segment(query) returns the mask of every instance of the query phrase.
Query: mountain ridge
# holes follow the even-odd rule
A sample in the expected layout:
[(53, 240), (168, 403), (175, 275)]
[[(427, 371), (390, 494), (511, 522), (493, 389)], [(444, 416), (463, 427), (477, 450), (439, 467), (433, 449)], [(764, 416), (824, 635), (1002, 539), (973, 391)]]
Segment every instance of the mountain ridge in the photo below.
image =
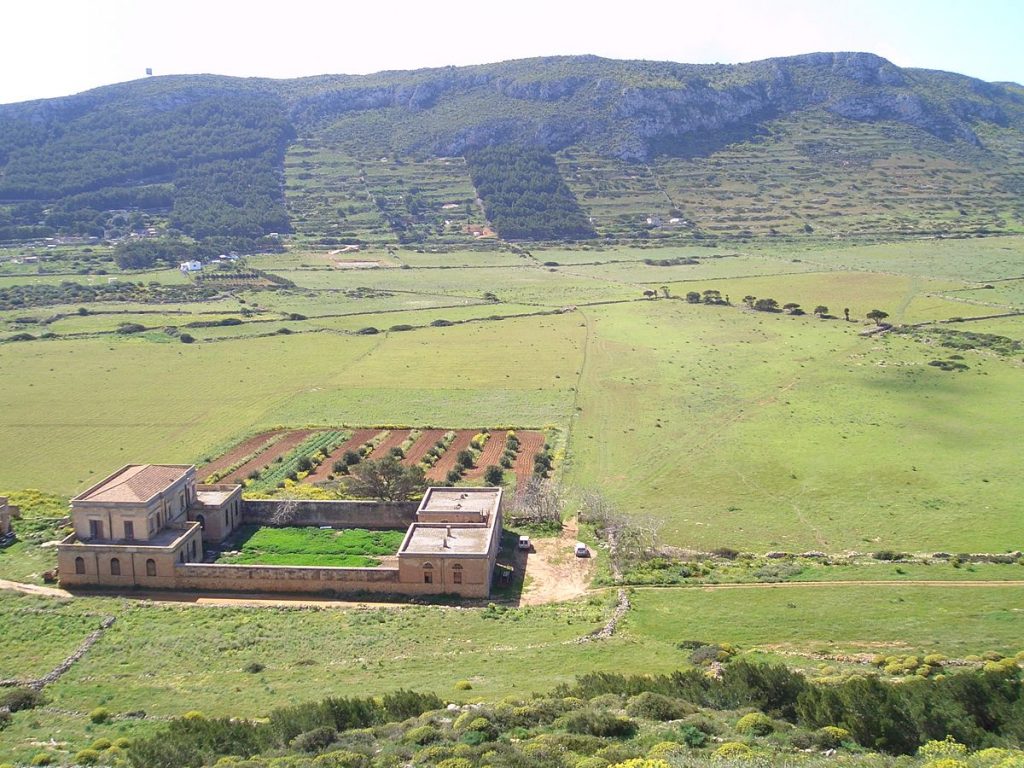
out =
[[(288, 229), (284, 208), (284, 158), (290, 146), (317, 136), (345, 153), (424, 159), (461, 156), (494, 145), (513, 144), (554, 153), (576, 149), (618, 162), (646, 164), (659, 157), (704, 158), (730, 144), (757, 139), (771, 122), (813, 113), (858, 124), (906, 126), (943, 142), (949, 156), (982, 152), (996, 165), (1024, 130), (1024, 89), (937, 70), (902, 68), (875, 54), (860, 52), (818, 52), (731, 65), (605, 59), (593, 55), (541, 57), (478, 65), (381, 72), (368, 75), (322, 75), (282, 80), (205, 75), (168, 75), (106, 86), (71, 96), (0, 106), (0, 206), (28, 201), (101, 211), (110, 199), (66, 202), (72, 197), (117, 189), (124, 208), (143, 207), (131, 190), (153, 184), (172, 185), (172, 225), (188, 234), (256, 235)], [(26, 228), (39, 222), (34, 207), (27, 216), (8, 215), (10, 226)], [(1013, 133), (1009, 140), (991, 141), (995, 129)]]

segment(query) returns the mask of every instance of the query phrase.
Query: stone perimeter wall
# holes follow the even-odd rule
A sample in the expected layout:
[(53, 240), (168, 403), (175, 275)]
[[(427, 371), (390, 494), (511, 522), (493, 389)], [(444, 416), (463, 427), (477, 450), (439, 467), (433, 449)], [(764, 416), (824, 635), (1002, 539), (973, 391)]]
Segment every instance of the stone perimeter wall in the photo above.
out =
[[(414, 502), (387, 503), (370, 501), (341, 501), (304, 500), (297, 502), (293, 515), (285, 524), (292, 526), (322, 526), (327, 525), (337, 528), (363, 528), (381, 530), (404, 530), (415, 521), (418, 504)], [(262, 500), (242, 499), (243, 524), (270, 525), (270, 521), (281, 506), (280, 500)]]
[[(442, 593), (438, 585), (399, 581), (398, 567), (354, 568), (303, 566), (277, 566), (198, 564), (176, 565), (174, 585), (176, 589), (212, 591), (308, 594), (325, 594), (382, 593), (411, 596)], [(464, 597), (487, 597), (487, 584), (466, 585), (457, 592)]]

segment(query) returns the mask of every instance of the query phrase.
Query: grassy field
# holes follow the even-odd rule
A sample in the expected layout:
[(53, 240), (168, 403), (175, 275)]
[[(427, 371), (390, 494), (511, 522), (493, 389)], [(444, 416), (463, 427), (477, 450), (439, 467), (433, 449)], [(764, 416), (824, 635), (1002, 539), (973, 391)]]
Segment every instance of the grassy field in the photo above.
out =
[(295, 565), (304, 566), (371, 567), (380, 564), (379, 556), (395, 555), (404, 536), (404, 531), (370, 531), (363, 529), (339, 530), (322, 530), (318, 528), (273, 528), (245, 526), (228, 543), (228, 550), (216, 562), (232, 564)]
[[(813, 668), (822, 662), (785, 654), (865, 652), (908, 653), (939, 652), (953, 658), (990, 651), (1018, 651), (1024, 620), (1014, 606), (1021, 586), (832, 586), (642, 589), (632, 595), (633, 606), (619, 632), (608, 641), (580, 644), (573, 640), (601, 625), (610, 611), (609, 594), (561, 605), (515, 609), (429, 606), (327, 610), (166, 605), (110, 598), (80, 598), (64, 602), (6, 593), (0, 603), (0, 619), (14, 641), (8, 644), (6, 665), (19, 675), (42, 670), (72, 650), (105, 615), (117, 620), (87, 656), (46, 693), (52, 709), (17, 713), (0, 746), (0, 760), (29, 759), (39, 738), (67, 741), (73, 752), (98, 736), (137, 735), (153, 727), (153, 721), (117, 720), (101, 726), (90, 725), (86, 714), (98, 705), (117, 713), (140, 711), (159, 718), (197, 709), (210, 715), (259, 716), (284, 701), (297, 702), (332, 695), (375, 694), (401, 687), (434, 691), (446, 699), (469, 700), (542, 692), (592, 670), (655, 674), (686, 666), (689, 652), (676, 644), (687, 639), (736, 643), (742, 652), (755, 652)], [(456, 690), (457, 680), (469, 680), (471, 690)]]
[[(368, 424), (558, 426), (566, 435), (561, 474), (572, 487), (600, 487), (625, 509), (661, 518), (666, 541), (687, 546), (774, 549), (1003, 550), (1015, 544), (1014, 508), (1022, 489), (1013, 466), (1013, 437), (1024, 421), (1019, 397), (1020, 361), (976, 350), (961, 354), (967, 370), (955, 374), (927, 365), (957, 352), (918, 339), (860, 336), (864, 314), (879, 307), (895, 322), (931, 322), (1015, 311), (1013, 280), (985, 290), (978, 281), (1024, 275), (1024, 240), (1002, 237), (861, 246), (826, 244), (753, 248), (568, 248), (519, 254), (497, 250), (442, 253), (400, 248), (379, 258), (395, 267), (365, 271), (341, 270), (319, 249), (256, 259), (262, 269), (277, 269), (300, 288), (244, 292), (235, 299), (179, 305), (125, 306), (132, 314), (71, 315), (48, 326), (80, 337), (0, 345), (0, 488), (37, 487), (66, 495), (125, 461), (200, 461), (252, 433), (268, 428)], [(750, 312), (741, 303), (746, 294), (800, 304), (809, 312), (823, 303), (839, 320)], [(730, 297), (731, 308), (641, 299), (641, 292), (665, 286), (676, 297), (713, 288)], [(161, 326), (240, 316), (242, 325), (190, 329), (199, 342), (182, 346)], [(1024, 338), (1024, 325), (1008, 317), (948, 326)], [(130, 338), (110, 332), (125, 318), (158, 329)], [(642, 259), (698, 258), (698, 263), (660, 268)], [(0, 317), (14, 330), (15, 311)], [(387, 333), (388, 328), (407, 325), (417, 330)], [(531, 314), (572, 307), (562, 315)], [(367, 326), (384, 332), (359, 336)], [(440, 320), (463, 324), (432, 328)]]

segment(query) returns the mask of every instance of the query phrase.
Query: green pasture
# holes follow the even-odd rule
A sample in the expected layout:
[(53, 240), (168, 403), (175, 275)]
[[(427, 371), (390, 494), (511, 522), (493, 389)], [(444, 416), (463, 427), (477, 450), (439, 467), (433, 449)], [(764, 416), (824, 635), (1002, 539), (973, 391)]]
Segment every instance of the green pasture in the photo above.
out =
[(964, 353), (967, 372), (944, 372), (926, 363), (947, 353), (899, 337), (863, 338), (856, 324), (663, 301), (586, 309), (588, 339), (577, 413), (570, 434), (566, 479), (573, 488), (603, 488), (623, 509), (660, 519), (668, 542), (707, 549), (725, 545), (748, 550), (874, 550), (889, 547), (926, 551), (1003, 551), (1018, 547), (1017, 500), (1021, 489), (1014, 469), (1015, 437), (1024, 426), (1024, 405), (1016, 395), (1021, 370), (1013, 364), (972, 352)]
[[(894, 654), (937, 652), (955, 658), (991, 650), (1009, 653), (1019, 650), (1023, 618), (1014, 607), (1022, 586), (872, 585), (634, 589), (631, 610), (610, 640), (580, 644), (573, 641), (601, 625), (610, 611), (611, 592), (568, 604), (515, 609), (418, 606), (355, 609), (264, 607), (189, 606), (110, 598), (77, 598), (69, 602), (5, 593), (0, 603), (0, 620), (13, 638), (6, 650), (11, 665), (40, 671), (69, 652), (108, 614), (117, 620), (79, 664), (45, 692), (51, 709), (17, 713), (0, 746), (0, 760), (32, 754), (30, 741), (54, 736), (78, 749), (100, 735), (137, 735), (150, 726), (146, 721), (116, 720), (107, 726), (89, 726), (86, 713), (101, 705), (116, 713), (144, 711), (157, 719), (199, 709), (209, 716), (261, 716), (284, 701), (297, 702), (332, 696), (384, 693), (399, 687), (435, 692), (449, 700), (487, 700), (545, 690), (591, 671), (658, 674), (687, 666), (689, 655), (681, 641), (731, 642), (743, 652), (760, 652), (797, 665), (817, 666), (822, 662), (785, 654), (864, 652)], [(455, 690), (457, 680), (470, 681), (471, 691)]]
[(755, 585), (720, 588), (641, 588), (631, 598), (634, 606), (625, 623), (625, 634), (635, 642), (646, 644), (656, 658), (683, 639), (733, 643), (742, 649), (778, 652), (918, 654), (941, 653), (953, 659), (990, 650), (1012, 655), (1021, 649), (1024, 615), (1018, 608), (1024, 588), (1019, 582), (991, 586), (907, 585)]
[(331, 530), (292, 527), (276, 528), (244, 526), (227, 545), (228, 549), (216, 562), (231, 564), (245, 564), (349, 567), (371, 567), (379, 564), (379, 557), (396, 554), (405, 531), (371, 531), (363, 529)]
[(579, 318), (570, 314), (470, 324), (372, 336), (313, 333), (190, 344), (155, 344), (141, 338), (116, 336), (0, 345), (0, 413), (0, 445), (5, 446), (0, 467), (0, 488), (34, 487), (68, 494), (128, 462), (195, 462), (216, 448), (266, 427), (390, 423), (473, 427), (483, 424), (537, 426), (564, 423), (570, 413), (583, 333)]

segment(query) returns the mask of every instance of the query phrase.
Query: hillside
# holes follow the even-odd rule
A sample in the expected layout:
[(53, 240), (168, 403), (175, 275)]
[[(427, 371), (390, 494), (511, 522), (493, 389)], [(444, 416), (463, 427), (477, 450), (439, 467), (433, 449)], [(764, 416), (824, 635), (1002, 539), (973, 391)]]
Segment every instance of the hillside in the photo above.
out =
[[(1019, 149), (1024, 128), (1024, 96), (1019, 85), (987, 83), (951, 73), (901, 68), (867, 53), (820, 53), (735, 65), (697, 65), (558, 56), (477, 66), (277, 81), (206, 76), (157, 77), (106, 87), (70, 97), (0, 106), (0, 240), (16, 241), (64, 234), (113, 238), (163, 225), (196, 238), (295, 231), (313, 244), (422, 243), (465, 244), (490, 220), (503, 238), (522, 240), (599, 237), (611, 241), (697, 242), (727, 238), (1014, 232), (1024, 227), (1024, 155)], [(565, 224), (534, 227), (496, 210), (463, 158), (502, 144), (507, 151), (552, 154), (563, 179), (519, 178), (517, 190), (561, 184)]]

